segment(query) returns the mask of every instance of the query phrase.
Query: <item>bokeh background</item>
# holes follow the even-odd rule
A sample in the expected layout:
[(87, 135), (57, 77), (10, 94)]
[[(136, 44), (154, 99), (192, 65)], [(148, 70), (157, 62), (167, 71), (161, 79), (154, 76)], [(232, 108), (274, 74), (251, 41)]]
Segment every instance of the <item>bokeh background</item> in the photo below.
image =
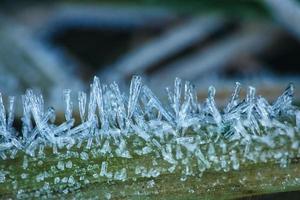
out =
[(296, 101), (300, 101), (300, 95), (297, 90), (300, 85), (300, 2), (295, 0), (228, 0), (224, 1), (216, 0), (171, 0), (167, 1), (151, 0), (130, 0), (40, 1), (2, 0), (0, 4), (0, 90), (5, 96), (23, 94), (27, 88), (33, 88), (42, 91), (46, 98), (47, 103), (58, 108), (62, 103), (62, 89), (67, 88), (87, 91), (94, 75), (100, 76), (102, 82), (117, 81), (122, 89), (128, 89), (131, 76), (137, 74), (143, 76), (145, 82), (161, 97), (165, 94), (164, 90), (165, 86), (172, 86), (175, 76), (191, 81), (196, 85), (200, 98), (205, 98), (209, 84), (217, 88), (217, 99), (220, 105), (227, 100), (236, 80), (241, 82), (246, 92), (248, 84), (257, 87), (257, 92), (272, 101), (282, 92), (289, 82), (293, 82), (296, 87)]

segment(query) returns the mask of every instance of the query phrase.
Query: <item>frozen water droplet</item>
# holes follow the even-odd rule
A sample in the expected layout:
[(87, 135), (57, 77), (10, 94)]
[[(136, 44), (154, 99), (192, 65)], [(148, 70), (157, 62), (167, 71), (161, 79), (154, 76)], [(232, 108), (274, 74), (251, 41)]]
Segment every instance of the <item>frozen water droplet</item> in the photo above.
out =
[(71, 162), (73, 161), (67, 161), (66, 164), (66, 168), (70, 168), (68, 169), (72, 168), (73, 163)]
[(68, 180), (68, 184), (70, 185), (74, 185), (75, 184), (75, 180), (73, 176), (70, 176)]
[(120, 169), (122, 170), (116, 172), (114, 175), (114, 179), (118, 180), (125, 181), (127, 177), (126, 169), (124, 168)]
[(0, 183), (4, 183), (6, 179), (6, 172), (2, 170), (0, 170)]
[(57, 166), (58, 169), (63, 171), (65, 169), (64, 162), (62, 161), (58, 161)]
[(81, 152), (80, 154), (80, 158), (83, 160), (88, 160), (89, 158), (88, 154), (85, 152)]
[(59, 177), (55, 177), (54, 180), (54, 184), (59, 184), (60, 182), (60, 178)]
[(111, 193), (106, 192), (105, 195), (105, 199), (110, 200), (112, 196)]
[(24, 173), (22, 173), (21, 176), (22, 179), (26, 179), (28, 176), (28, 174)]
[(232, 163), (232, 167), (234, 170), (238, 170), (240, 166), (239, 161), (237, 157), (236, 152), (237, 151), (233, 150), (231, 152), (231, 157), (230, 158)]

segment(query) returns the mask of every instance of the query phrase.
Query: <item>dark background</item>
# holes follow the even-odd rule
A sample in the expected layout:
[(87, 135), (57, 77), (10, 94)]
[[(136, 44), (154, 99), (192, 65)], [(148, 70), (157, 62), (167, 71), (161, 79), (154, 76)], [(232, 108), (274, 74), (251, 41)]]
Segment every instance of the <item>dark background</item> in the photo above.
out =
[[(191, 81), (197, 86), (200, 97), (206, 97), (208, 85), (214, 85), (217, 89), (217, 98), (221, 105), (227, 99), (235, 82), (240, 80), (245, 90), (249, 84), (257, 87), (258, 93), (265, 96), (272, 101), (282, 92), (289, 82), (294, 82), (297, 91), (300, 74), (299, 66), (300, 62), (300, 2), (295, 0), (230, 0), (224, 1), (212, 0), (160, 1), (156, 0), (96, 1), (29, 1), (8, 0), (0, 2), (0, 91), (6, 95), (22, 95), (27, 88), (32, 88), (41, 90), (50, 104), (59, 106), (61, 98), (61, 89), (70, 88), (74, 90), (87, 90), (94, 75), (99, 76), (103, 82), (117, 81), (123, 89), (127, 89), (131, 76), (137, 74), (143, 76), (144, 80), (159, 96), (163, 96), (164, 87), (172, 85), (175, 76)], [(295, 99), (299, 101), (299, 95), (296, 91)]]

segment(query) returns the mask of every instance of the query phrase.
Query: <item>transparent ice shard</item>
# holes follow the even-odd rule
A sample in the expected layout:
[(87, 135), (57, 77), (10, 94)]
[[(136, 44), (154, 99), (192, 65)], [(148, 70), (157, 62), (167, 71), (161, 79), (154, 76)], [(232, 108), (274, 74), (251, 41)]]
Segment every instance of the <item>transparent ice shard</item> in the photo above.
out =
[(205, 157), (200, 148), (199, 148), (195, 151), (195, 155), (199, 161), (200, 161), (204, 164), (205, 168), (210, 168), (211, 164), (209, 162)]
[(239, 100), (239, 95), (241, 88), (241, 84), (238, 82), (236, 82), (235, 85), (235, 87), (230, 99), (229, 103), (227, 105), (224, 110), (225, 113), (228, 113), (229, 112), (240, 103)]
[(272, 109), (268, 102), (261, 96), (257, 98), (257, 103), (255, 107), (256, 111), (258, 115), (257, 118), (261, 125), (265, 127), (272, 127), (271, 114), (269, 114), (273, 111), (270, 109)]
[(178, 115), (177, 124), (181, 127), (185, 127), (183, 128), (191, 126), (191, 121), (187, 120), (188, 118), (188, 116), (189, 112), (188, 114), (190, 107), (190, 98), (189, 98), (185, 101), (184, 101), (179, 111)]
[(142, 77), (137, 76), (133, 76), (132, 80), (131, 81), (129, 93), (128, 108), (128, 110), (127, 117), (130, 118), (132, 117), (133, 113), (137, 108), (137, 104), (138, 100), (142, 85), (141, 78)]
[(250, 86), (249, 86), (246, 98), (247, 105), (246, 112), (247, 116), (247, 120), (251, 120), (253, 109), (255, 105), (255, 99), (256, 101), (255, 97), (256, 89), (254, 87)]
[(87, 135), (90, 129), (94, 123), (94, 121), (92, 120), (88, 120), (90, 121), (87, 121), (73, 128), (69, 131), (68, 130), (68, 135), (70, 136), (74, 136), (74, 137), (79, 134), (82, 136), (86, 136), (86, 133)]
[(119, 89), (118, 85), (114, 82), (114, 83), (110, 85), (111, 88), (113, 92), (115, 97), (116, 109), (116, 113), (117, 121), (119, 128), (125, 130), (127, 128), (126, 117), (126, 112), (125, 107), (124, 98)]
[(235, 120), (233, 123), (233, 128), (235, 131), (235, 136), (238, 138), (243, 137), (241, 138), (246, 138), (246, 140), (249, 140), (249, 134), (243, 125), (240, 120)]
[(255, 96), (256, 92), (256, 90), (254, 87), (250, 86), (249, 85), (247, 93), (246, 98), (241, 105), (241, 116), (242, 120), (241, 121), (243, 126), (248, 130), (248, 134), (259, 134), (260, 136), (260, 129), (258, 121), (258, 117), (257, 119), (256, 114), (255, 106), (257, 106), (257, 97)]
[(115, 172), (114, 177), (114, 179), (119, 180), (125, 181), (127, 176), (126, 169), (127, 168), (123, 168), (119, 171)]
[(87, 97), (86, 93), (82, 92), (78, 92), (78, 99), (79, 113), (82, 124), (85, 120), (86, 106), (87, 101)]
[(11, 148), (13, 146), (11, 142), (2, 142), (0, 145), (0, 152), (4, 151)]
[(284, 113), (291, 109), (292, 105), (292, 102), (294, 94), (294, 86), (291, 82), (281, 96), (280, 95), (272, 106), (273, 112), (272, 114), (276, 116), (283, 112)]
[(184, 92), (185, 90), (184, 94), (184, 98), (185, 102), (188, 101), (190, 102), (191, 107), (191, 111), (192, 113), (196, 113), (198, 110), (198, 104), (197, 93), (195, 87), (196, 86), (191, 83), (192, 82), (186, 81), (185, 83)]
[(112, 177), (112, 173), (110, 172), (108, 172), (108, 164), (105, 160), (103, 163), (102, 161), (101, 167), (100, 176), (107, 177), (107, 178), (111, 178)]
[(148, 141), (150, 137), (150, 136), (145, 130), (141, 128), (137, 125), (131, 125), (131, 126), (138, 136), (142, 138), (146, 141)]
[(107, 116), (108, 114), (105, 109), (105, 103), (103, 95), (103, 91), (101, 86), (100, 81), (96, 76), (94, 79), (94, 86), (96, 89), (96, 100), (98, 111), (99, 118), (101, 127), (102, 129), (107, 130), (109, 126), (109, 124)]
[(143, 93), (147, 98), (148, 96), (149, 101), (149, 105), (155, 107), (165, 118), (165, 119), (171, 123), (173, 122), (173, 118), (169, 112), (164, 109), (161, 103), (153, 93), (147, 86), (143, 86)]
[(92, 143), (93, 143), (93, 139), (91, 136), (89, 139), (88, 137), (87, 146), (86, 144), (86, 149), (91, 149)]
[(22, 122), (22, 135), (25, 141), (29, 136), (29, 135), (32, 130), (32, 124), (30, 111), (29, 100), (27, 96), (28, 95), (22, 95), (23, 114), (23, 117), (21, 118)]
[(70, 130), (74, 125), (75, 121), (73, 118), (61, 124), (53, 129), (53, 133), (56, 137), (57, 136), (64, 134), (66, 131)]
[(208, 111), (212, 116), (216, 124), (220, 125), (222, 120), (221, 114), (220, 113), (216, 106), (214, 98), (215, 96), (216, 91), (214, 87), (212, 86), (210, 86), (208, 90), (208, 98), (206, 100), (206, 104)]
[(94, 117), (96, 110), (96, 106), (97, 106), (96, 102), (99, 88), (100, 86), (99, 79), (95, 77), (93, 82), (94, 83), (90, 85), (90, 91), (88, 107), (87, 118), (87, 120), (92, 120)]
[(6, 130), (6, 112), (3, 101), (2, 95), (0, 92), (0, 127), (2, 130)]
[(179, 118), (179, 114), (181, 102), (181, 95), (182, 87), (182, 83), (181, 79), (180, 79), (177, 77), (175, 78), (174, 89), (173, 104), (173, 108), (175, 112), (175, 116), (177, 120)]
[(66, 105), (65, 112), (65, 117), (67, 121), (71, 120), (72, 116), (73, 106), (73, 104), (71, 100), (71, 90), (69, 89), (67, 89), (63, 91), (65, 104)]
[(296, 111), (296, 125), (298, 128), (299, 130), (300, 128), (300, 111)]
[(174, 159), (172, 151), (172, 148), (170, 144), (167, 144), (164, 149), (163, 147), (161, 151), (163, 159), (169, 163), (172, 164), (177, 164), (177, 161)]
[(14, 102), (15, 104), (15, 97), (11, 96), (10, 95), (9, 100), (8, 112), (7, 123), (7, 128), (10, 129), (11, 129), (14, 121), (15, 106)]
[(15, 138), (11, 138), (11, 144), (19, 150), (23, 149), (23, 146), (20, 141)]
[[(49, 142), (54, 143), (55, 143), (56, 140), (55, 139), (54, 134), (50, 127), (49, 126), (48, 121), (53, 118), (55, 117), (55, 112), (54, 108), (50, 107), (48, 109), (46, 113), (43, 113), (38, 110), (34, 108), (32, 109), (33, 115), (33, 117), (36, 123), (36, 128), (34, 129), (32, 134), (28, 139), (29, 142), (33, 140), (39, 133), (39, 136), (48, 140)], [(33, 104), (32, 106), (34, 106)]]

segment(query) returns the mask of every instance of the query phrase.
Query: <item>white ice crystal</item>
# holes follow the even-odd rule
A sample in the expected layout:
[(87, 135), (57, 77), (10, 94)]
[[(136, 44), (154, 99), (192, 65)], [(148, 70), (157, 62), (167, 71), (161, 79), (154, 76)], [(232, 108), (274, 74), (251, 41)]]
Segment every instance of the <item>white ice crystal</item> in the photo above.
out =
[[(23, 114), (21, 118), (22, 126), (19, 132), (14, 126), (15, 110), (17, 99), (13, 97), (8, 98), (7, 108), (0, 93), (0, 160), (4, 163), (6, 159), (12, 159), (21, 154), (23, 158), (20, 168), (24, 170), (22, 177), (28, 178), (26, 171), (30, 165), (39, 159), (37, 166), (48, 165), (43, 160), (50, 149), (52, 153), (51, 157), (56, 158), (56, 162), (51, 164), (47, 172), (40, 172), (34, 176), (36, 181), (43, 182), (49, 176), (53, 177), (52, 183), (62, 183), (78, 187), (77, 182), (87, 184), (93, 181), (85, 177), (90, 173), (94, 179), (104, 178), (124, 181), (133, 174), (143, 177), (156, 177), (164, 173), (174, 173), (180, 170), (181, 180), (185, 181), (190, 176), (196, 175), (200, 176), (205, 170), (210, 169), (227, 172), (231, 169), (237, 170), (246, 162), (266, 162), (270, 160), (274, 161), (283, 167), (287, 166), (288, 160), (299, 154), (300, 109), (292, 104), (294, 88), (291, 83), (281, 96), (272, 104), (261, 96), (257, 96), (255, 88), (249, 86), (245, 100), (239, 97), (241, 84), (237, 83), (227, 105), (222, 110), (217, 106), (215, 100), (216, 89), (212, 86), (208, 88), (208, 96), (202, 103), (198, 100), (196, 90), (192, 83), (176, 78), (173, 89), (167, 87), (167, 95), (168, 103), (163, 104), (148, 87), (142, 84), (140, 76), (133, 76), (128, 93), (123, 93), (115, 82), (108, 85), (102, 84), (98, 78), (94, 78), (89, 95), (84, 92), (78, 92), (78, 102), (72, 102), (72, 94), (70, 90), (63, 90), (63, 97), (65, 108), (64, 121), (59, 124), (55, 121), (56, 115), (54, 108), (46, 107), (42, 95), (29, 90), (22, 97)], [(152, 165), (148, 166), (138, 162), (132, 169), (125, 165), (118, 169), (111, 167), (110, 158), (118, 158), (135, 162), (136, 157), (150, 156)], [(75, 170), (80, 176), (57, 177), (58, 173), (67, 170)], [(6, 174), (0, 173), (0, 181), (4, 182)], [(79, 121), (75, 121), (75, 113), (79, 113)], [(101, 158), (100, 163), (95, 163), (95, 158)], [(64, 189), (62, 191), (70, 192)]]
[[(66, 121), (58, 125), (54, 123), (56, 113), (52, 107), (46, 109), (41, 94), (35, 94), (32, 90), (28, 90), (22, 98), (23, 102), (22, 133), (17, 133), (13, 126), (15, 104), (15, 97), (9, 97), (7, 111), (4, 105), (2, 95), (0, 95), (0, 152), (3, 159), (8, 150), (17, 149), (33, 155), (38, 145), (50, 145), (67, 146), (85, 139), (89, 141), (87, 148), (91, 147), (93, 138), (97, 135), (112, 136), (116, 134), (122, 137), (128, 134), (133, 134), (149, 142), (154, 135), (162, 137), (167, 134), (174, 133), (178, 136), (184, 136), (187, 130), (191, 130), (200, 135), (207, 134), (198, 130), (199, 127), (206, 127), (216, 134), (222, 134), (229, 138), (247, 138), (251, 135), (268, 135), (270, 130), (285, 126), (294, 126), (290, 124), (284, 124), (280, 122), (282, 118), (294, 118), (296, 122), (295, 126), (299, 126), (299, 111), (292, 103), (294, 89), (291, 83), (287, 89), (271, 106), (263, 97), (255, 95), (255, 88), (249, 87), (246, 99), (241, 101), (238, 96), (241, 88), (238, 82), (229, 101), (223, 112), (216, 107), (214, 99), (216, 91), (214, 87), (209, 87), (208, 97), (204, 103), (198, 102), (195, 90), (191, 83), (186, 82), (183, 88), (181, 79), (175, 78), (174, 91), (168, 90), (170, 106), (164, 106), (148, 87), (143, 85), (140, 77), (134, 76), (131, 83), (128, 97), (120, 91), (117, 84), (102, 85), (97, 77), (94, 78), (89, 97), (83, 92), (78, 92), (78, 109), (82, 123), (74, 127), (75, 121), (72, 115), (74, 109), (70, 90), (63, 90), (65, 105), (65, 117)], [(106, 148), (110, 145), (105, 143)], [(83, 160), (87, 157), (82, 155)]]

